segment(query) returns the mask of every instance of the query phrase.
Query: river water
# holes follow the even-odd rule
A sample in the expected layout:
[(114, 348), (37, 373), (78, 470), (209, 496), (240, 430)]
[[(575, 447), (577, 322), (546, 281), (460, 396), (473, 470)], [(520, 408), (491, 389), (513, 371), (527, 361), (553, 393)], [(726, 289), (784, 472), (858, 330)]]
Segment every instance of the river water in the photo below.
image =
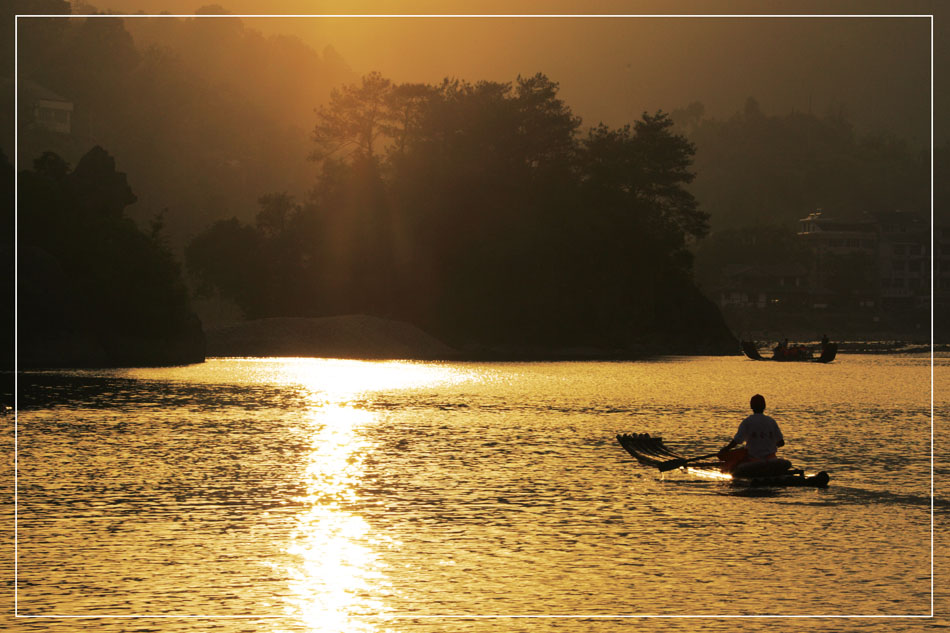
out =
[[(17, 413), (3, 417), (4, 438), (16, 462), (3, 464), (6, 526), (4, 577), (6, 626), (17, 631), (327, 632), (641, 630), (927, 630), (945, 625), (948, 507), (939, 490), (950, 465), (945, 436), (949, 413), (947, 358), (924, 355), (842, 355), (833, 364), (756, 362), (737, 357), (677, 357), (644, 362), (560, 363), (453, 363), (369, 362), (317, 359), (213, 359), (203, 364), (177, 368), (20, 373)], [(788, 441), (782, 454), (807, 471), (827, 470), (830, 488), (748, 491), (639, 466), (615, 441), (617, 433), (650, 432), (685, 454), (711, 453), (729, 440), (755, 392), (764, 394)]]

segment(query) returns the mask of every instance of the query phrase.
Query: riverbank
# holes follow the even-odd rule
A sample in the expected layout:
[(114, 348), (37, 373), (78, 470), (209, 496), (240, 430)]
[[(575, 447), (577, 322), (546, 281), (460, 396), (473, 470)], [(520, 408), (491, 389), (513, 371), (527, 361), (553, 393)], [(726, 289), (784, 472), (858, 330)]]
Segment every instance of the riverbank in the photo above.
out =
[(944, 343), (936, 343), (932, 345), (928, 342), (892, 340), (894, 341), (843, 341), (838, 343), (839, 353), (856, 354), (907, 354), (937, 352), (950, 352), (950, 344)]
[[(540, 348), (528, 346), (452, 346), (409, 323), (364, 315), (346, 315), (320, 318), (269, 318), (241, 322), (210, 328), (206, 332), (208, 357), (248, 357), (289, 356), (381, 360), (385, 359), (479, 361), (633, 360), (668, 355), (742, 355), (741, 348), (726, 349), (721, 346), (700, 346), (687, 349), (660, 345), (642, 345), (614, 349), (580, 346), (557, 348)], [(895, 354), (926, 353), (931, 351), (930, 343), (922, 340), (891, 339), (887, 340), (837, 340), (839, 354)], [(819, 340), (797, 340), (793, 342), (817, 349), (820, 345)], [(950, 344), (936, 344), (932, 349), (939, 352), (950, 352)], [(775, 343), (759, 339), (760, 349), (769, 347)]]

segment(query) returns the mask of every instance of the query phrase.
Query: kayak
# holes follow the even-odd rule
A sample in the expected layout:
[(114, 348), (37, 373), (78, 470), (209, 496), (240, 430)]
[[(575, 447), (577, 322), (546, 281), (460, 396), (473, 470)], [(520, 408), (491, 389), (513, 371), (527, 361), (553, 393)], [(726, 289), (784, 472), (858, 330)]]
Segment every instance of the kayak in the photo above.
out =
[(651, 437), (648, 433), (616, 435), (621, 446), (641, 464), (658, 468), (661, 472), (676, 469), (682, 470), (699, 477), (720, 480), (735, 486), (746, 487), (804, 487), (827, 488), (830, 478), (824, 470), (816, 474), (808, 475), (804, 470), (792, 468), (791, 462), (783, 459), (767, 460), (742, 464), (732, 473), (722, 470), (723, 463), (719, 460), (703, 462), (697, 460), (714, 458), (714, 456), (690, 459), (669, 449), (660, 437)]
[(830, 343), (823, 345), (819, 356), (816, 359), (812, 350), (800, 346), (790, 347), (781, 352), (773, 352), (773, 356), (770, 358), (763, 357), (760, 353), (756, 344), (750, 341), (742, 341), (741, 344), (743, 352), (749, 359), (764, 361), (770, 360), (782, 362), (809, 362), (830, 363), (835, 359), (837, 352), (839, 346), (835, 343)]

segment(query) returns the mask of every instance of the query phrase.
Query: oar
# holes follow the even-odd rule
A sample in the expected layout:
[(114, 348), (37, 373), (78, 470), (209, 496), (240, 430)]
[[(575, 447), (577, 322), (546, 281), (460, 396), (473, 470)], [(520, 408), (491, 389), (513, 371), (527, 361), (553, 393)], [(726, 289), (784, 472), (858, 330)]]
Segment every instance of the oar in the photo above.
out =
[(718, 456), (719, 452), (690, 458), (679, 458), (661, 463), (658, 467), (661, 473), (679, 468), (691, 462)]

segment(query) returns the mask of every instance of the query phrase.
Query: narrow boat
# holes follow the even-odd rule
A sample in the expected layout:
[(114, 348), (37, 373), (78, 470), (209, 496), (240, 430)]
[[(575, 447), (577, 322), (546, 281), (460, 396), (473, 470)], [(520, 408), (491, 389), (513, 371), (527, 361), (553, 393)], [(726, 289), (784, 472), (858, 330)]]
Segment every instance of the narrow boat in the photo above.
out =
[(687, 458), (669, 449), (663, 442), (662, 437), (651, 437), (648, 433), (636, 434), (617, 434), (617, 439), (621, 446), (641, 464), (657, 468), (662, 472), (677, 469), (683, 470), (699, 477), (721, 480), (735, 486), (746, 487), (806, 487), (827, 488), (830, 476), (824, 471), (808, 476), (803, 469), (794, 469), (788, 460), (778, 459), (743, 464), (733, 473), (722, 471), (722, 464), (719, 460), (703, 462), (698, 460), (715, 458), (715, 454), (696, 458)]
[(741, 341), (743, 353), (750, 359), (763, 361), (768, 360), (783, 362), (799, 362), (806, 361), (810, 362), (831, 363), (835, 358), (839, 346), (835, 343), (827, 343), (822, 346), (820, 355), (816, 358), (813, 351), (803, 346), (794, 346), (774, 350), (771, 358), (763, 357), (759, 352), (756, 343), (751, 341)]

